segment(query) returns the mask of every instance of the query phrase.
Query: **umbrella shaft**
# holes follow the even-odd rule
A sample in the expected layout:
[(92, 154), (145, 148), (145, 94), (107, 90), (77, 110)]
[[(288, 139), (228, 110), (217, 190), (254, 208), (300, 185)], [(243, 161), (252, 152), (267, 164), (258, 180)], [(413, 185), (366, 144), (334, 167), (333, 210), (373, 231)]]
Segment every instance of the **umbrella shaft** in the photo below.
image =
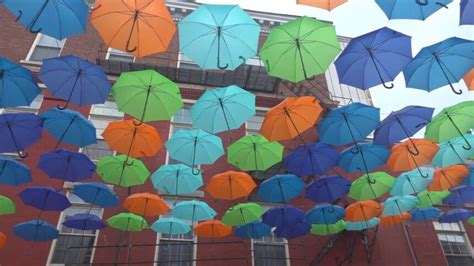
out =
[(45, 0), (43, 4), (33, 18), (28, 27), (28, 28), (31, 32), (36, 23), (39, 18), (43, 12), (47, 5), (50, 0)]

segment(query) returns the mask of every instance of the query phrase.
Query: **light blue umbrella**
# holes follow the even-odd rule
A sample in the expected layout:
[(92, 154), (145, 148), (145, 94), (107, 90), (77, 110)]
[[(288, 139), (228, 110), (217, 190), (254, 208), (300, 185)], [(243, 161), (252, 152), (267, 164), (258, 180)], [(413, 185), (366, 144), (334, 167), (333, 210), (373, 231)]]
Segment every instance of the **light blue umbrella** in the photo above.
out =
[(73, 189), (73, 193), (84, 201), (91, 204), (91, 205), (95, 205), (104, 208), (115, 207), (119, 202), (119, 198), (111, 188), (103, 183), (92, 182), (90, 183), (75, 184)]
[(0, 185), (5, 185), (18, 186), (32, 181), (31, 170), (24, 164), (16, 160), (1, 156), (0, 157)]
[(418, 171), (418, 169), (403, 173), (396, 178), (392, 188), (389, 195), (396, 196), (402, 196), (419, 193), (425, 190), (431, 182), (433, 178), (434, 173), (434, 169), (424, 167), (420, 167)]
[(387, 216), (393, 216), (402, 214), (404, 212), (408, 212), (412, 209), (416, 207), (417, 204), (419, 204), (419, 199), (415, 196), (408, 195), (406, 196), (393, 196), (387, 199), (383, 204), (384, 204), (384, 208), (382, 214), (382, 215)]
[(470, 163), (472, 164), (468, 164), (467, 166), (469, 169), (469, 175), (465, 177), (461, 184), (462, 185), (470, 186), (474, 187), (474, 164)]
[(441, 214), (442, 213), (440, 209), (432, 207), (424, 207), (422, 208), (417, 208), (410, 211), (411, 217), (412, 215), (411, 221), (416, 222), (429, 221), (437, 219)]
[(304, 220), (312, 224), (334, 224), (343, 219), (345, 215), (345, 209), (341, 207), (336, 205), (326, 204), (320, 204), (322, 205), (317, 205), (306, 213), (304, 217)]
[(448, 8), (446, 5), (452, 2), (452, 0), (438, 0), (434, 1), (430, 0), (376, 0), (376, 2), (389, 19), (407, 19), (424, 20), (437, 11), (442, 8)]
[(294, 175), (287, 174), (283, 175), (276, 175), (262, 182), (259, 186), (258, 191), (258, 195), (261, 200), (271, 202), (287, 202), (297, 197), (301, 194), (303, 190), (305, 185), (303, 181), (298, 177)]
[(253, 221), (253, 222), (243, 225), (237, 227), (235, 231), (235, 234), (239, 237), (243, 239), (257, 239), (271, 234), (272, 230), (272, 228), (266, 224), (259, 221)]
[(177, 218), (185, 220), (189, 220), (193, 223), (196, 221), (205, 221), (210, 220), (218, 214), (205, 202), (194, 200), (184, 201), (180, 202), (171, 210), (171, 214)]
[(24, 240), (31, 241), (46, 242), (58, 238), (59, 232), (56, 227), (43, 220), (32, 220), (25, 222), (21, 223), (14, 226), (13, 230), (13, 234), (19, 237)]
[(202, 175), (200, 173), (196, 174), (193, 174), (193, 169), (190, 167), (183, 164), (175, 164), (173, 165), (164, 165), (159, 168), (156, 172), (152, 174), (151, 179), (155, 188), (155, 189), (174, 195), (178, 195), (189, 194), (194, 193), (197, 189), (203, 185)]
[(367, 221), (357, 222), (347, 222), (346, 226), (346, 230), (349, 231), (360, 231), (375, 227), (376, 226), (380, 223), (381, 220), (379, 218), (375, 217)]
[(359, 151), (356, 146), (350, 147), (343, 151), (340, 158), (339, 157), (338, 166), (348, 173), (356, 173), (365, 172), (367, 173), (385, 164), (390, 154), (390, 150), (385, 147), (385, 146), (368, 143), (358, 143)]
[[(470, 134), (465, 134), (464, 137), (457, 137), (447, 141), (440, 143), (440, 148), (434, 157), (433, 156), (432, 164), (436, 166), (444, 168), (445, 167), (458, 164), (464, 164), (466, 159), (468, 159), (474, 156), (474, 135)], [(469, 143), (469, 149), (465, 149), (466, 141)]]
[(172, 217), (163, 217), (158, 220), (151, 225), (151, 229), (158, 233), (174, 235), (177, 234), (185, 234), (191, 231), (191, 227), (182, 220)]

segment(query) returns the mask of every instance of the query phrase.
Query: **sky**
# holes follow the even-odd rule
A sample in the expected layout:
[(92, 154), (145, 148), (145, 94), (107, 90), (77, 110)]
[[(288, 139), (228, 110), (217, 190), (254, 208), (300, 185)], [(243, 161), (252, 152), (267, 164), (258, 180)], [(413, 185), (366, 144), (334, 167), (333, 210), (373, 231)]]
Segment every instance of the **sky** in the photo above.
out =
[[(217, 4), (238, 4), (245, 9), (276, 13), (311, 16), (323, 20), (332, 21), (336, 27), (337, 34), (341, 36), (355, 37), (386, 26), (403, 33), (412, 36), (412, 48), (414, 56), (422, 48), (454, 36), (462, 38), (474, 40), (474, 26), (459, 26), (459, 6), (460, 0), (455, 0), (448, 5), (448, 9), (443, 8), (424, 21), (410, 20), (389, 20), (373, 0), (352, 0), (330, 12), (315, 8), (296, 4), (296, 0), (198, 0), (197, 2)], [(425, 91), (406, 88), (403, 76), (401, 73), (395, 80), (395, 88), (391, 90), (385, 89), (381, 86), (371, 88), (370, 92), (375, 106), (381, 108), (382, 117), (393, 111), (400, 109), (408, 105), (418, 105), (436, 108), (437, 113), (444, 107), (468, 100), (474, 100), (474, 91), (468, 93), (466, 86), (462, 80), (454, 88), (463, 89), (464, 94), (460, 95), (454, 94), (448, 86), (439, 89), (429, 93)]]

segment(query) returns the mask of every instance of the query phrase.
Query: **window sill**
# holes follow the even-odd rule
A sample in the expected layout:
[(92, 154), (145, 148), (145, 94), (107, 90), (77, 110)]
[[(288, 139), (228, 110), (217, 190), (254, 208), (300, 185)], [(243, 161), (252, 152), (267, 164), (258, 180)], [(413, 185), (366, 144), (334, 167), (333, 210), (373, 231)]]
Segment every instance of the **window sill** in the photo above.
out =
[(20, 63), (23, 64), (31, 65), (36, 66), (42, 66), (43, 64), (42, 62), (38, 61), (22, 60), (20, 60)]

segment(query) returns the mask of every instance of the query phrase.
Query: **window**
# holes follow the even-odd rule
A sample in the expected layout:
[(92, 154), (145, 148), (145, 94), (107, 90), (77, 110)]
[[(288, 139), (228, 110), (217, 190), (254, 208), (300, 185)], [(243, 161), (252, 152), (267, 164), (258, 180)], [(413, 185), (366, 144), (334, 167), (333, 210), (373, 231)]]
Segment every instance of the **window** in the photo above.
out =
[[(170, 133), (169, 137), (170, 137), (176, 132), (179, 130), (192, 128), (192, 122), (191, 115), (189, 110), (189, 106), (186, 107), (180, 110), (171, 118)], [(172, 159), (167, 153), (167, 164), (177, 164), (182, 162)]]
[(433, 222), (436, 231), (444, 253), (450, 266), (472, 265), (472, 248), (469, 242), (463, 227), (462, 223), (443, 223)]
[(256, 113), (258, 114), (252, 117), (248, 120), (246, 122), (246, 134), (249, 135), (259, 135), (260, 133), (260, 129), (264, 120), (264, 114), (262, 113)]
[(202, 70), (194, 61), (185, 55), (181, 53), (179, 53), (178, 57), (177, 68), (187, 69), (192, 70)]
[(273, 235), (266, 236), (262, 238), (253, 240), (253, 257), (255, 266), (284, 266), (288, 265), (288, 252), (287, 243), (286, 239), (277, 237)]
[(17, 112), (32, 113), (37, 114), (40, 108), (44, 98), (42, 94), (39, 94), (31, 103), (29, 106), (22, 106), (0, 109), (0, 114), (3, 113), (19, 113)]
[(26, 60), (40, 62), (44, 59), (60, 56), (62, 50), (65, 44), (66, 39), (60, 41), (52, 37), (42, 34), (38, 34), (28, 55)]
[(135, 61), (135, 57), (132, 55), (128, 53), (112, 48), (108, 48), (108, 50), (106, 56), (107, 61), (108, 60), (115, 61), (119, 61), (123, 62), (132, 63)]

